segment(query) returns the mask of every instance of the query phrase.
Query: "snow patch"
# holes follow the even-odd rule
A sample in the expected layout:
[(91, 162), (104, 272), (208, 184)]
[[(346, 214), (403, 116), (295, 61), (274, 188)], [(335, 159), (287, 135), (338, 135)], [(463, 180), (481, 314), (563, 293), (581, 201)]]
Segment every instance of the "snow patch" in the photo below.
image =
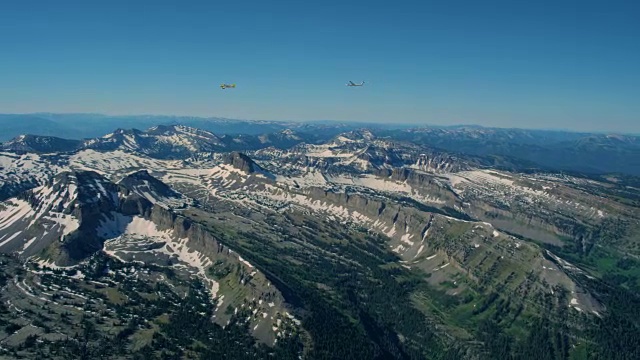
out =
[(38, 237), (33, 237), (33, 238), (25, 242), (25, 243), (22, 249), (21, 253), (25, 251), (34, 243), (37, 238)]

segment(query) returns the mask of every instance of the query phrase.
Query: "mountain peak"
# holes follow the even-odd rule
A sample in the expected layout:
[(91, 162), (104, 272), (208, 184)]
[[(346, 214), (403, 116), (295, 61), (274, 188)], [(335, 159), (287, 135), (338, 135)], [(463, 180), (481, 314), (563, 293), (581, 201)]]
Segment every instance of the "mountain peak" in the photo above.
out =
[(360, 141), (373, 141), (376, 137), (370, 130), (366, 129), (361, 129), (359, 130), (355, 130), (340, 134), (333, 141), (340, 143), (344, 143)]
[(160, 180), (153, 176), (146, 170), (138, 170), (127, 175), (117, 183), (120, 187), (126, 189), (125, 194), (131, 192), (147, 200), (153, 204), (161, 203), (170, 204), (181, 199), (181, 195), (175, 191), (169, 186)]
[(208, 138), (217, 138), (216, 135), (208, 131), (184, 125), (176, 124), (171, 124), (169, 125), (159, 125), (149, 128), (145, 133), (152, 135), (169, 135), (178, 134), (197, 135), (204, 136)]
[(288, 138), (299, 139), (299, 136), (297, 132), (291, 129), (287, 128), (279, 132), (279, 134), (283, 136)]
[(247, 173), (252, 173), (256, 172), (260, 170), (260, 168), (250, 157), (243, 153), (237, 152), (231, 152), (224, 157), (224, 163), (230, 165), (239, 170), (243, 171)]
[(168, 125), (160, 125), (154, 126), (146, 130), (146, 133), (156, 135), (169, 135), (185, 131), (185, 130), (193, 132), (197, 131), (197, 129), (192, 128), (185, 126), (177, 124), (170, 124)]

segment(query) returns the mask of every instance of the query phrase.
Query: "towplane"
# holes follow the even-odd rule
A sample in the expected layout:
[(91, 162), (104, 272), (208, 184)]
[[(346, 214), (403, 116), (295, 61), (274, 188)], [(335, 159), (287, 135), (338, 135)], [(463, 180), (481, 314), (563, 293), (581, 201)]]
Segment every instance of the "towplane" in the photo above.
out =
[(350, 82), (346, 85), (351, 87), (354, 86), (362, 86), (364, 85), (364, 81), (363, 81), (359, 84), (354, 83), (353, 81), (348, 81)]
[(236, 88), (236, 84), (222, 84), (220, 85), (221, 89), (234, 88)]

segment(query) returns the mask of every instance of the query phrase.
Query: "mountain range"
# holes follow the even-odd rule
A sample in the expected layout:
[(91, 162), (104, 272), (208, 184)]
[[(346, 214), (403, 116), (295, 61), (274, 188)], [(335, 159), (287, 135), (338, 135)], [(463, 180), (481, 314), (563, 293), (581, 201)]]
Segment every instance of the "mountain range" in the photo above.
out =
[[(478, 126), (412, 127), (405, 125), (369, 124), (329, 122), (309, 122), (244, 121), (214, 118), (177, 117), (167, 116), (109, 116), (94, 114), (51, 114), (9, 115), (0, 115), (0, 124), (5, 130), (1, 136), (5, 149), (44, 152), (49, 151), (71, 151), (83, 148), (123, 148), (139, 146), (153, 152), (155, 156), (181, 158), (199, 150), (212, 151), (255, 150), (272, 146), (284, 150), (298, 144), (322, 144), (343, 133), (365, 129), (377, 138), (398, 142), (407, 142), (456, 154), (482, 157), (497, 167), (505, 165), (505, 169), (524, 171), (562, 171), (577, 175), (600, 175), (613, 173), (636, 176), (640, 175), (640, 137), (632, 135), (585, 133), (561, 131), (486, 128)], [(206, 138), (196, 139), (180, 132), (178, 128), (198, 128)], [(194, 143), (181, 146), (176, 148), (170, 141), (182, 141)], [(20, 137), (26, 133), (33, 136)]]
[[(101, 136), (70, 140), (52, 136), (20, 135), (4, 143), (0, 158), (0, 277), (0, 355), (10, 357), (64, 359), (78, 358), (391, 359), (592, 359), (634, 359), (640, 357), (640, 181), (634, 176), (639, 144), (635, 137), (480, 128), (416, 129), (287, 127), (232, 135), (173, 123), (139, 130), (121, 128)], [(602, 163), (593, 162), (601, 156), (617, 156)]]

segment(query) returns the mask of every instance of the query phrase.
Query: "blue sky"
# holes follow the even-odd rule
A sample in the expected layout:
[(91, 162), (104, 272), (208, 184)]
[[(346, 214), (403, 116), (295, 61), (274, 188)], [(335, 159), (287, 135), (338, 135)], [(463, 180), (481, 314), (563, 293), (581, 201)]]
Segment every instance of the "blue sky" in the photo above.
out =
[[(462, 0), (440, 1), (165, 1), (8, 1), (0, 2), (0, 112), (98, 112), (110, 114), (164, 114), (210, 116), (251, 119), (310, 120), (325, 119), (430, 124), (479, 124), (489, 126), (640, 132), (640, 5), (638, 1), (576, 1)], [(368, 82), (364, 88), (347, 88), (344, 84), (349, 80)], [(217, 86), (223, 82), (236, 82), (238, 89), (223, 91)]]

